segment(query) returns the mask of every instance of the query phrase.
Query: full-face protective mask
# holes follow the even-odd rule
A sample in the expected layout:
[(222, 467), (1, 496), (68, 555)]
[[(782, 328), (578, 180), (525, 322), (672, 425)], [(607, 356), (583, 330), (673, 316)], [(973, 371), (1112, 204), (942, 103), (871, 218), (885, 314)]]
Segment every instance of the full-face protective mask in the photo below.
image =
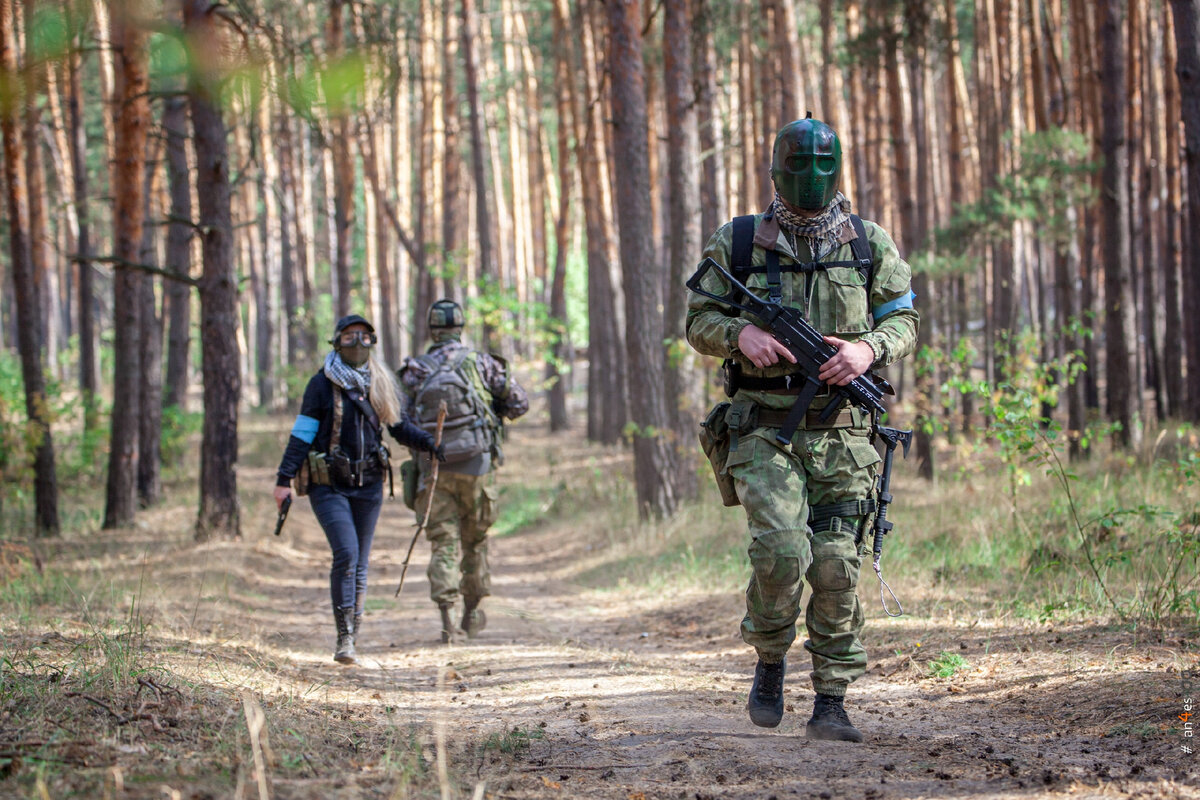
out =
[(842, 162), (840, 142), (833, 129), (821, 121), (805, 118), (788, 124), (779, 131), (773, 149), (771, 176), (777, 192), (788, 203), (801, 209), (818, 210), (828, 205), (837, 196)]

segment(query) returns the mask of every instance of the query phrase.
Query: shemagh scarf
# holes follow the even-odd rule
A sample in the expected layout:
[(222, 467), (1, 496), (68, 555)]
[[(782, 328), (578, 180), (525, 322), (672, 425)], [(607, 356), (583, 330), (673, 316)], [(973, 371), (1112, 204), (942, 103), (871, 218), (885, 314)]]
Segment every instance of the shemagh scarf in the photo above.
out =
[(336, 351), (330, 351), (326, 357), (324, 365), (324, 372), (327, 378), (344, 390), (357, 390), (366, 396), (369, 392), (371, 381), (371, 374), (369, 364), (365, 364), (360, 368), (351, 367), (344, 362)]
[(793, 237), (802, 238), (809, 247), (814, 261), (818, 261), (839, 246), (838, 239), (841, 228), (848, 223), (851, 207), (849, 200), (839, 191), (831, 202), (814, 217), (803, 217), (788, 210), (777, 192), (771, 206), (771, 210), (782, 229)]

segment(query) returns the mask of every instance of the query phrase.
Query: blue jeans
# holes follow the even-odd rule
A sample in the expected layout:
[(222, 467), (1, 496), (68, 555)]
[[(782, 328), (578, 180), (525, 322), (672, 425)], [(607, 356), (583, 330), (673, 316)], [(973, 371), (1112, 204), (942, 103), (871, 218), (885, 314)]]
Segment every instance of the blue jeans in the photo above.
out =
[(368, 562), (375, 527), (381, 510), (383, 486), (381, 482), (374, 486), (358, 487), (342, 492), (330, 486), (312, 486), (310, 493), (311, 505), (331, 547), (333, 559), (330, 574), (330, 588), (332, 605), (336, 609), (356, 605), (356, 599), (366, 595)]

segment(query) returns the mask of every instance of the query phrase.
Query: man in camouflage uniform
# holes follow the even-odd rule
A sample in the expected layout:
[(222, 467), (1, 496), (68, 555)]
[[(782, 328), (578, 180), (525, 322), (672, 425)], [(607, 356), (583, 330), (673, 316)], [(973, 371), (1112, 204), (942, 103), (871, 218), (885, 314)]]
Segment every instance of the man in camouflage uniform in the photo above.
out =
[[(755, 725), (774, 728), (782, 718), (785, 656), (795, 639), (803, 576), (812, 588), (805, 616), (816, 701), (806, 732), (808, 738), (863, 741), (842, 707), (848, 685), (865, 672), (866, 654), (859, 637), (864, 621), (856, 591), (861, 561), (869, 545), (865, 534), (880, 458), (868, 437), (870, 421), (859, 409), (847, 407), (825, 423), (816, 418), (830, 399), (827, 387), (819, 393), (787, 448), (774, 439), (800, 388), (793, 357), (782, 344), (739, 312), (691, 291), (686, 324), (688, 341), (700, 353), (724, 358), (741, 376), (726, 419), (732, 432), (726, 467), (747, 515), (752, 542), (748, 550), (752, 569), (741, 632), (744, 641), (755, 647), (759, 658), (747, 708)], [(791, 123), (778, 131), (771, 166), (776, 195), (766, 212), (754, 216), (750, 265), (732, 265), (733, 222), (714, 232), (703, 253), (732, 271), (758, 296), (776, 295), (783, 304), (798, 309), (838, 352), (821, 369), (819, 378), (828, 385), (845, 385), (869, 369), (886, 367), (914, 350), (919, 319), (913, 307), (909, 267), (886, 232), (875, 223), (862, 221), (872, 258), (869, 272), (851, 260), (856, 233), (847, 199), (837, 190), (841, 166), (840, 144), (831, 127), (810, 118)], [(705, 288), (721, 295), (730, 289), (719, 275), (709, 271)], [(779, 270), (766, 268), (768, 250), (778, 255)]]
[[(473, 639), (487, 624), (480, 602), (491, 593), (487, 556), (487, 533), (497, 516), (497, 492), (489, 475), (501, 459), (499, 443), (501, 418), (515, 419), (528, 412), (528, 395), (509, 373), (506, 362), (500, 357), (472, 350), (461, 342), (465, 319), (462, 308), (453, 300), (443, 299), (431, 305), (427, 316), (433, 344), (423, 356), (406, 358), (399, 371), (401, 386), (408, 398), (410, 413), (419, 426), (433, 433), (436, 426), (437, 407), (422, 398), (433, 374), (451, 368), (473, 387), (474, 399), (480, 401), (472, 414), (446, 418), (443, 434), (448, 461), (441, 463), (425, 533), (433, 551), (427, 571), (433, 601), (440, 608), (443, 642), (458, 642), (465, 635)], [(424, 453), (415, 453), (420, 472), (415, 507), (419, 517), (427, 506), (430, 491), (431, 461)], [(455, 458), (455, 444), (468, 429), (486, 438), (480, 452), (468, 449)], [(460, 593), (465, 604), (460, 623), (455, 623), (451, 615)]]

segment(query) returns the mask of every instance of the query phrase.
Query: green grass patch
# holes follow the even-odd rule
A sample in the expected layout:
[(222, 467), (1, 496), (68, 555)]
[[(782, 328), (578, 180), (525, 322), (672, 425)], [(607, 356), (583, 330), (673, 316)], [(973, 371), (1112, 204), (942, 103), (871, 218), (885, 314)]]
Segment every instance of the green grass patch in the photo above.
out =
[(929, 676), (939, 678), (948, 678), (953, 676), (961, 670), (966, 669), (969, 665), (965, 658), (958, 654), (943, 650), (929, 663)]
[(525, 485), (512, 484), (501, 487), (498, 503), (500, 508), (497, 520), (492, 527), (490, 536), (503, 537), (534, 526), (556, 512), (559, 497), (563, 495), (566, 487), (560, 483), (551, 486)]

